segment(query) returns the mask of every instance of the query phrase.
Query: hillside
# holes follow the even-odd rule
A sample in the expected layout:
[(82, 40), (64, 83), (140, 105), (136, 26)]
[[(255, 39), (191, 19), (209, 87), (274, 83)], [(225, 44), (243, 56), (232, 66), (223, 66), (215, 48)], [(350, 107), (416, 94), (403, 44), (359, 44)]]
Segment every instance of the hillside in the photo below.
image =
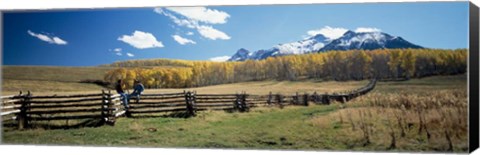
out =
[(111, 67), (71, 67), (49, 66), (2, 66), (2, 79), (26, 80), (46, 81), (69, 82), (76, 82), (87, 79), (99, 80), (103, 79), (104, 74), (108, 71), (112, 69)]
[(79, 83), (83, 80), (102, 80), (106, 72), (113, 68), (107, 67), (74, 67), (40, 66), (2, 66), (2, 95), (16, 94), (20, 91), (26, 91), (28, 90), (38, 92), (52, 91), (61, 92), (83, 91), (100, 90), (103, 88), (95, 84), (85, 83)]

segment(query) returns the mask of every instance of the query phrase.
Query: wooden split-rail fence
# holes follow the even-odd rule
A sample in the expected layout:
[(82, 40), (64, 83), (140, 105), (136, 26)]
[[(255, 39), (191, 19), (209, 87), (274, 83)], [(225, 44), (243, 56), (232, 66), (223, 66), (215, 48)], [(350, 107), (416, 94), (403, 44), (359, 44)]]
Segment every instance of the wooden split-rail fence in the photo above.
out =
[(333, 101), (346, 102), (352, 99), (365, 94), (374, 89), (377, 80), (373, 79), (365, 86), (354, 90), (329, 94), (325, 93), (322, 94), (315, 92), (311, 94), (306, 93), (302, 94), (298, 93), (291, 95), (274, 94), (270, 93), (266, 95), (252, 95), (244, 92), (233, 94), (199, 94), (195, 91), (185, 91), (178, 93), (148, 94), (143, 94), (139, 97), (135, 96), (130, 96), (128, 100), (129, 109), (125, 108), (122, 102), (122, 97), (118, 94), (114, 94), (110, 91), (102, 91), (102, 93), (90, 94), (60, 95), (55, 95), (35, 96), (30, 92), (24, 93), (20, 92), (18, 95), (2, 96), (1, 116), (4, 124), (7, 123), (15, 124), (19, 129), (29, 128), (39, 122), (62, 121), (67, 122), (73, 120), (98, 120), (103, 124), (109, 124), (113, 125), (118, 117), (124, 116), (131, 117), (156, 116), (160, 115), (180, 113), (186, 116), (195, 116), (197, 111), (210, 110), (222, 110), (234, 112), (247, 112), (250, 108), (266, 106), (277, 106), (282, 108), (289, 105), (296, 105), (307, 106), (311, 103), (320, 104), (329, 104)]

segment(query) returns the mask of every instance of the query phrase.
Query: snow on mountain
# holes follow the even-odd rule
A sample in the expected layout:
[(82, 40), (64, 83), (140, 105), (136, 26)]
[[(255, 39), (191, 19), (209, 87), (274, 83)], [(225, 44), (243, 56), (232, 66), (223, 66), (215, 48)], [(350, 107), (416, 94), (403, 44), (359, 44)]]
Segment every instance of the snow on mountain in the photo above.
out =
[(331, 40), (333, 39), (328, 38), (321, 34), (316, 35), (300, 41), (276, 45), (269, 49), (265, 50), (263, 49), (252, 52), (242, 48), (237, 51), (228, 61), (242, 61), (250, 59), (257, 60), (265, 59), (271, 57), (295, 54), (304, 54), (314, 52), (320, 52), (334, 50), (369, 50), (387, 48), (423, 48), (423, 47), (413, 44), (400, 37), (394, 36), (378, 31), (364, 32), (366, 31), (356, 32), (348, 30), (339, 38)]
[(317, 34), (317, 35), (307, 39), (300, 41), (289, 43), (276, 45), (272, 48), (278, 51), (280, 55), (299, 54), (303, 54), (308, 53), (313, 51), (317, 51), (324, 47), (327, 42), (328, 44), (327, 38), (321, 34)]
[(237, 51), (230, 59), (227, 60), (230, 61), (243, 61), (249, 59), (249, 57), (250, 57), (252, 53), (249, 51), (243, 48), (242, 48), (238, 50)]
[(320, 50), (329, 41), (326, 37), (321, 34), (316, 35), (311, 37), (300, 41), (276, 45), (269, 49), (265, 50), (259, 50), (254, 52), (250, 52), (247, 50), (242, 48), (237, 51), (228, 61), (243, 61), (249, 59), (259, 60), (264, 59), (268, 57), (274, 56), (278, 56), (296, 54), (303, 54)]
[(387, 48), (422, 48), (422, 47), (411, 43), (407, 41), (400, 37), (392, 36), (386, 33), (380, 32), (359, 32), (347, 31), (343, 36), (339, 38), (332, 41), (321, 49), (318, 51), (341, 50), (351, 50), (355, 49), (362, 50), (369, 50)]

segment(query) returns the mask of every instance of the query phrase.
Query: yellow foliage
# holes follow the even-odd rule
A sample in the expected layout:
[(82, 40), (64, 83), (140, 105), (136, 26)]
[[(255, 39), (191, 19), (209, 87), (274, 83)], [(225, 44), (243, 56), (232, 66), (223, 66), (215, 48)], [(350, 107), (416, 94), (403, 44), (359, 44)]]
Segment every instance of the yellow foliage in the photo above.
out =
[[(127, 87), (132, 87), (134, 79), (141, 80), (147, 88), (181, 88), (220, 84), (246, 81), (271, 79), (282, 80), (297, 80), (301, 78), (315, 78), (341, 80), (360, 80), (374, 77), (381, 78), (405, 78), (429, 76), (429, 75), (458, 74), (466, 72), (467, 53), (466, 49), (449, 50), (433, 49), (379, 49), (368, 51), (361, 50), (339, 51), (333, 51), (300, 55), (294, 55), (274, 57), (269, 57), (263, 60), (249, 60), (241, 62), (222, 62), (200, 61), (174, 60), (161, 59), (155, 60), (135, 60), (115, 63), (110, 66), (123, 66), (128, 68), (120, 68), (110, 71), (105, 74), (104, 80), (113, 83), (119, 79), (124, 79)], [(144, 67), (149, 66), (149, 68), (130, 68), (132, 67)], [(150, 66), (163, 66), (163, 67), (153, 67)]]

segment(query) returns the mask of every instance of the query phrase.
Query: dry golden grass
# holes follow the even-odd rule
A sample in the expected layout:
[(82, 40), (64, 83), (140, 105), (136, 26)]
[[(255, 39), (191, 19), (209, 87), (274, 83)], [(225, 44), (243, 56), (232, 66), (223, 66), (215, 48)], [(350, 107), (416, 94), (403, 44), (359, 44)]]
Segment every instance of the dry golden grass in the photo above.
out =
[(357, 146), (363, 146), (359, 149), (364, 149), (370, 147), (377, 147), (389, 150), (403, 150), (438, 151), (464, 151), (468, 149), (468, 110), (466, 90), (458, 89), (451, 90), (443, 90), (431, 92), (426, 92), (422, 94), (403, 92), (396, 94), (389, 94), (373, 93), (348, 103), (345, 109), (339, 110), (326, 116), (318, 117), (311, 120), (313, 124), (321, 128), (327, 128), (334, 124), (338, 126), (338, 139), (347, 143), (351, 143), (353, 149)]
[(196, 91), (200, 94), (223, 94), (227, 93), (230, 94), (245, 91), (250, 94), (267, 94), (271, 91), (273, 93), (289, 94), (293, 94), (297, 92), (302, 93), (313, 93), (315, 90), (319, 93), (323, 93), (328, 92), (328, 93), (344, 91), (355, 89), (364, 86), (369, 82), (367, 80), (361, 81), (354, 81), (342, 82), (330, 81), (322, 82), (311, 80), (306, 80), (304, 81), (267, 81), (245, 82), (239, 83), (218, 85), (201, 87), (196, 88), (182, 89), (147, 89), (144, 93), (159, 93), (180, 92), (184, 90), (191, 90)]
[[(312, 93), (316, 91), (319, 93), (330, 93), (351, 90), (361, 87), (368, 83), (368, 80), (360, 81), (354, 81), (342, 82), (330, 81), (322, 82), (311, 80), (307, 80), (303, 81), (266, 81), (246, 82), (230, 84), (217, 85), (193, 88), (165, 89), (146, 89), (144, 93), (148, 94), (169, 93), (183, 92), (184, 90), (197, 91), (198, 94), (229, 94), (240, 93), (244, 91), (250, 94), (267, 94), (271, 91), (272, 93), (291, 94), (295, 94), (296, 92), (303, 93)], [(23, 90), (30, 90), (35, 95), (62, 94), (74, 94), (97, 93), (101, 93), (101, 89), (107, 89), (93, 84), (70, 83), (66, 84), (64, 82), (32, 81), (10, 80), (4, 80), (2, 95), (11, 95), (18, 94), (18, 91)], [(116, 93), (113, 89), (110, 93)], [(127, 90), (130, 92), (133, 90)], [(17, 91), (10, 91), (15, 90)]]
[(36, 94), (69, 93), (75, 92), (90, 91), (96, 90), (97, 92), (101, 91), (102, 87), (94, 84), (80, 83), (83, 80), (102, 80), (105, 73), (113, 68), (105, 67), (69, 67), (47, 66), (2, 66), (2, 75), (1, 79), (2, 85), (2, 95), (12, 95), (17, 94), (21, 91), (25, 92), (29, 90)]
[(101, 93), (101, 90), (104, 88), (95, 84), (90, 84), (74, 82), (65, 82), (49, 81), (27, 80), (18, 80), (2, 79), (2, 96), (7, 95), (15, 95), (22, 91), (26, 94), (26, 91), (30, 91), (36, 95), (59, 94), (79, 94), (92, 92), (93, 93)]

